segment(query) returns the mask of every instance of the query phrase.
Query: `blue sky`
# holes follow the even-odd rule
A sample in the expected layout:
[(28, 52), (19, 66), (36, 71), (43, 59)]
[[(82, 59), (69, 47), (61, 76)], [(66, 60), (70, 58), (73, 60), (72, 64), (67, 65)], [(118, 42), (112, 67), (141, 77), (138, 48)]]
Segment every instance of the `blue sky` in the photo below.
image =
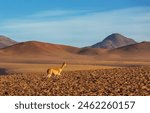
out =
[(81, 47), (91, 45), (96, 43), (102, 40), (107, 36), (113, 33), (120, 33), (128, 37), (130, 37), (138, 41), (149, 41), (150, 37), (150, 0), (12, 0), (0, 0), (0, 35), (4, 35), (18, 41), (36, 40), (41, 41), (53, 43), (63, 44)]

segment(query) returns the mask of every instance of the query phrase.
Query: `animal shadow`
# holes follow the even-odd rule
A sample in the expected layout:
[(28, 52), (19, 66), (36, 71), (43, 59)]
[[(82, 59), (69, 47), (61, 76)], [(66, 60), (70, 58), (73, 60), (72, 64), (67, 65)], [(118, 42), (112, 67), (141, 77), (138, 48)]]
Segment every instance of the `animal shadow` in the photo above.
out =
[(4, 75), (8, 74), (8, 70), (4, 68), (0, 68), (0, 75)]

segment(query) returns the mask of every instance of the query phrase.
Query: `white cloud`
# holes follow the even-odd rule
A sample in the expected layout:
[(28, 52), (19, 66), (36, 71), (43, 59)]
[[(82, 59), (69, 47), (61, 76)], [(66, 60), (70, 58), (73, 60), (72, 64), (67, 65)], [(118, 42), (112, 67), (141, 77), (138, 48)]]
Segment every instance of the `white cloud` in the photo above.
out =
[[(126, 36), (134, 38), (134, 39), (139, 41), (144, 40), (149, 40), (150, 32), (149, 33), (150, 25), (150, 7), (137, 7), (133, 8), (123, 9), (118, 10), (103, 12), (92, 12), (86, 13), (89, 11), (81, 11), (82, 12), (87, 12), (82, 15), (81, 14), (77, 15), (72, 15), (71, 18), (66, 16), (70, 15), (71, 16), (71, 11), (46, 11), (42, 13), (33, 14), (34, 18), (32, 17), (28, 18), (28, 20), (26, 19), (22, 19), (16, 20), (11, 22), (11, 20), (8, 22), (2, 24), (0, 30), (7, 35), (12, 37), (21, 38), (23, 38), (19, 40), (35, 40), (48, 41), (54, 43), (59, 43), (72, 45), (77, 46), (84, 46), (91, 45), (97, 42), (98, 41), (100, 41), (108, 35), (112, 33), (117, 32), (121, 33)], [(53, 20), (46, 18), (47, 19), (37, 20), (41, 17), (45, 17), (46, 16), (60, 16), (59, 19)], [(65, 19), (61, 19), (61, 15), (66, 15)], [(80, 11), (74, 11), (72, 14), (74, 14), (74, 12), (79, 12), (80, 14)]]
[(84, 10), (48, 10), (46, 11), (42, 11), (35, 14), (33, 14), (27, 17), (38, 18), (51, 17), (55, 17), (66, 16), (78, 14), (86, 13), (88, 11)]

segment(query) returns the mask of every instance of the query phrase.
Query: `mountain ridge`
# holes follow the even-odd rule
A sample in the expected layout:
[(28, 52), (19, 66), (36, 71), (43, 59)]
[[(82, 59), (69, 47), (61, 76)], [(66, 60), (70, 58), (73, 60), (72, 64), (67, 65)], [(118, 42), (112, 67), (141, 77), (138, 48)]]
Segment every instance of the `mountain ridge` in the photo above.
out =
[(77, 59), (83, 60), (90, 57), (91, 58), (103, 60), (103, 59), (107, 60), (116, 59), (124, 58), (128, 58), (128, 56), (132, 57), (132, 59), (135, 58), (141, 58), (139, 57), (147, 58), (150, 54), (150, 42), (145, 42), (137, 43), (125, 46), (112, 49), (99, 48), (85, 47), (81, 48), (65, 45), (55, 44), (43, 42), (35, 41), (25, 41), (27, 42), (22, 42), (12, 45), (2, 48), (0, 48), (0, 56), (7, 59), (9, 56), (12, 60), (13, 57), (20, 58), (20, 57), (27, 58), (34, 58), (39, 57), (43, 58), (47, 57), (52, 58), (52, 57), (56, 59), (56, 60), (60, 58), (72, 60)]
[(143, 41), (143, 42), (138, 43), (126, 46), (118, 48), (111, 50), (109, 51), (114, 54), (126, 55), (131, 56), (135, 56), (139, 54), (141, 55), (139, 56), (141, 56), (145, 55), (150, 54), (150, 42)]
[[(68, 54), (72, 52), (73, 53), (74, 52), (78, 50), (78, 48), (70, 46), (61, 45), (57, 44), (53, 44), (44, 42), (36, 41), (25, 41), (27, 42), (22, 42), (6, 47), (1, 49), (2, 52), (6, 54), (13, 55), (29, 55), (33, 56), (36, 55), (34, 56), (39, 55), (37, 56), (44, 55), (53, 55), (51, 56), (59, 55)], [(71, 50), (72, 48), (72, 51)], [(74, 51), (73, 50), (74, 48)]]

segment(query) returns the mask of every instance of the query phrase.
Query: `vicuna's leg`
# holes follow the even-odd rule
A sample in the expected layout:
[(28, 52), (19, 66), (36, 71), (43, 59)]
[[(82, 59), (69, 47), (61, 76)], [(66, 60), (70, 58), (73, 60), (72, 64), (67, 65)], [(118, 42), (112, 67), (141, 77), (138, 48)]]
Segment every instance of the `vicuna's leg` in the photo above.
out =
[(51, 74), (48, 74), (47, 77), (50, 78), (51, 76)]
[(50, 78), (52, 74), (52, 70), (50, 69), (48, 69), (47, 72), (47, 77)]

